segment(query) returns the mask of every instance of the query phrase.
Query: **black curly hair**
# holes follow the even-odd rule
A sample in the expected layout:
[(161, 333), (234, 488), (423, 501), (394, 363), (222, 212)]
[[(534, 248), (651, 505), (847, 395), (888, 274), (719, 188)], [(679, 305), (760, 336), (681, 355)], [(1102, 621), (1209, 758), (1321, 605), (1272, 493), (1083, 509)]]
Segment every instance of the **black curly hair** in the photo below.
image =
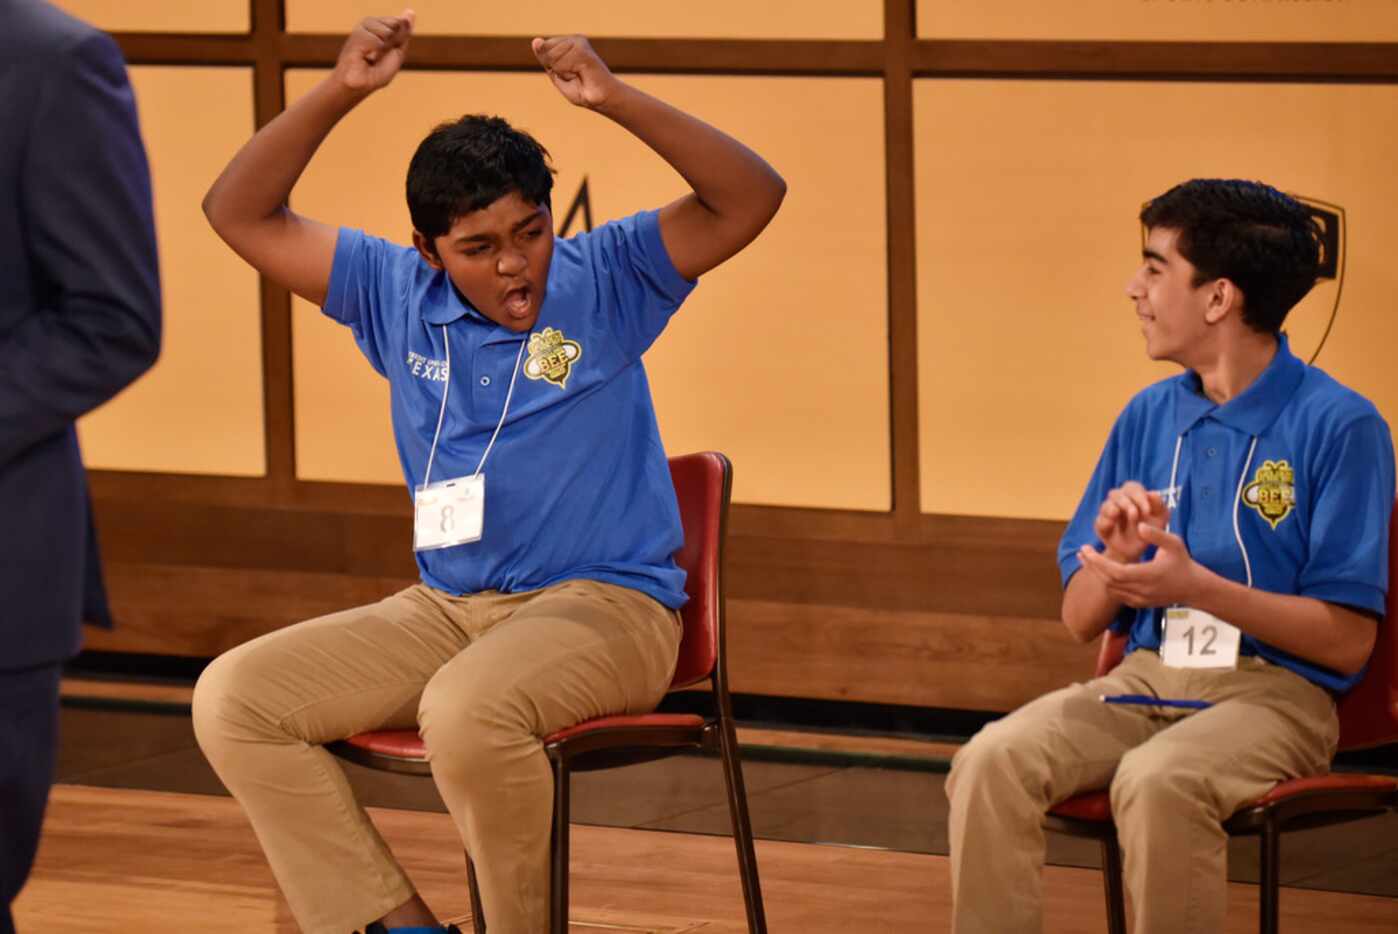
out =
[(1320, 229), (1304, 205), (1293, 198), (1263, 183), (1236, 179), (1196, 179), (1179, 184), (1147, 203), (1139, 215), (1146, 229), (1161, 228), (1178, 230), (1177, 250), (1196, 268), (1194, 285), (1225, 277), (1240, 289), (1244, 297), (1243, 321), (1258, 331), (1278, 333), (1289, 311), (1309, 292), (1316, 280), (1320, 258)]
[(501, 117), (481, 115), (469, 115), (436, 126), (419, 145), (409, 164), (406, 183), (407, 200), (413, 227), (431, 242), (447, 233), (458, 218), (486, 207), (510, 192), (517, 192), (527, 201), (550, 209), (554, 173), (547, 150), (527, 133), (513, 127)]

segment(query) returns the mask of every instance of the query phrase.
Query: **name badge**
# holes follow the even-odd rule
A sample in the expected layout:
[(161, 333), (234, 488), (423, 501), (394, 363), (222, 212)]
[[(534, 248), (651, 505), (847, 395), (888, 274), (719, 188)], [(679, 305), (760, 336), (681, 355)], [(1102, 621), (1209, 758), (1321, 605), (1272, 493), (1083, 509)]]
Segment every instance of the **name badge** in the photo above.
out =
[(482, 537), (485, 488), (485, 476), (479, 473), (472, 476), (438, 482), (416, 488), (415, 495), (414, 551), (423, 551), (444, 548), (478, 541)]
[(1241, 630), (1201, 610), (1187, 607), (1172, 607), (1166, 609), (1160, 654), (1164, 665), (1177, 668), (1236, 668), (1239, 653)]

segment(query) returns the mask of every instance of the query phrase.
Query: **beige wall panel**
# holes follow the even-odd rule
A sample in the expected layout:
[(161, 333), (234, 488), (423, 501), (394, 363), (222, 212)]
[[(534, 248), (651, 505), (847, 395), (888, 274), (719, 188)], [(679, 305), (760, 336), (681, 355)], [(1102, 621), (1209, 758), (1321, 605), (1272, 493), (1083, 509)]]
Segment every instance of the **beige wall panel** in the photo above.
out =
[[(1342, 303), (1317, 364), (1372, 399), (1391, 421), (1398, 415), (1398, 372), (1382, 349), (1398, 346), (1398, 322), (1391, 313), (1398, 272), (1390, 257), (1398, 226), (1390, 206), (1398, 200), (1398, 88), (1367, 86), (966, 81), (922, 81), (915, 87), (921, 495), (926, 512), (1057, 519), (1071, 514), (1116, 415), (1136, 390), (1179, 369), (1147, 360), (1125, 284), (1140, 261), (1139, 208), (1144, 201), (1189, 177), (1250, 177), (1346, 208), (1348, 241)], [(1316, 350), (1336, 300), (1337, 283), (1321, 282), (1287, 319), (1295, 351), (1306, 358)]]
[[(601, 3), (579, 3), (574, 0), (533, 0), (524, 4), (468, 4), (453, 0), (414, 0), (418, 31), (424, 34), (499, 35), (555, 35), (572, 33), (632, 37), (847, 39), (882, 39), (883, 11), (881, 0), (766, 0), (757, 4), (746, 0), (708, 0), (704, 3), (655, 2), (651, 0), (607, 0)], [(368, 0), (287, 0), (287, 31), (345, 33), (359, 18), (401, 10)]]
[(107, 31), (243, 33), (250, 29), (248, 0), (201, 0), (197, 3), (186, 0), (52, 0), (57, 6)]
[[(750, 249), (708, 275), (646, 359), (666, 444), (673, 451), (718, 447), (736, 460), (736, 497), (743, 502), (874, 510), (890, 508), (884, 174), (881, 89), (876, 80), (647, 77), (636, 79), (642, 87), (725, 128), (770, 159), (789, 181), (790, 195), (773, 225)], [(411, 229), (402, 195), (405, 167), (420, 137), (455, 107), (502, 111), (549, 146), (560, 169), (553, 199), (560, 222), (586, 173), (589, 179), (595, 223), (667, 202), (686, 190), (676, 174), (626, 132), (595, 114), (567, 105), (541, 76), (408, 73), (352, 114), (333, 133), (294, 195), (295, 208), (328, 221), (352, 225), (406, 243)], [(401, 483), (389, 429), (386, 384), (359, 358), (349, 333), (298, 301), (294, 319), (298, 473), (306, 479)], [(318, 75), (293, 71), (287, 94), (294, 100)]]
[(265, 471), (260, 319), (257, 275), (213, 234), (199, 208), (204, 192), (229, 158), (253, 131), (252, 71), (238, 68), (134, 67), (131, 72), (153, 179), (164, 310), (163, 352), (155, 367), (125, 392), (78, 423), (88, 466), (113, 469), (255, 476)]
[(1392, 41), (1398, 37), (1398, 4), (1391, 0), (1047, 0), (917, 0), (918, 35), (928, 38), (1255, 41)]

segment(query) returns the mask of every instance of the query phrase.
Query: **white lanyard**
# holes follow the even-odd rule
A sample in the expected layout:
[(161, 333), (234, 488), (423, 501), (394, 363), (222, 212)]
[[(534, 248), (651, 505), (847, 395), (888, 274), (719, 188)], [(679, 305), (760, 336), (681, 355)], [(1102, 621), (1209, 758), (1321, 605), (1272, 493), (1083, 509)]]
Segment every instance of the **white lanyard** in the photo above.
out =
[[(1236, 668), (1242, 639), (1239, 628), (1196, 608), (1177, 605), (1165, 608), (1161, 619), (1160, 658), (1166, 666), (1174, 668), (1207, 669)], [(1253, 583), (1250, 559), (1240, 531), (1238, 518), (1239, 502), (1259, 438), (1254, 434), (1238, 483), (1233, 502), (1232, 520), (1235, 539), (1243, 559), (1248, 587)], [(1173, 498), (1177, 493), (1178, 468), (1183, 439), (1182, 432), (1177, 438), (1171, 472), (1169, 495)]]
[[(1238, 480), (1238, 485), (1233, 499), (1232, 522), (1235, 539), (1244, 562), (1247, 586), (1252, 588), (1253, 580), (1249, 555), (1240, 532), (1239, 517), (1239, 504), (1249, 468), (1253, 459), (1258, 441), (1258, 436), (1253, 435), (1249, 451)], [(1169, 484), (1168, 494), (1172, 500), (1178, 495), (1177, 478), (1183, 435), (1177, 436)], [(1167, 520), (1166, 531), (1170, 531), (1170, 525), (1173, 520), (1173, 502), (1168, 504), (1171, 508), (1171, 518)]]
[[(447, 405), (452, 370), (451, 365), (449, 339), (446, 325), (441, 325), (444, 341), (447, 380), (445, 380), (438, 420), (422, 485), (424, 487), (429, 486), (431, 471)], [(528, 342), (527, 336), (521, 343), (514, 366), (501, 416), (472, 477), (479, 475), (506, 419), (524, 348)]]

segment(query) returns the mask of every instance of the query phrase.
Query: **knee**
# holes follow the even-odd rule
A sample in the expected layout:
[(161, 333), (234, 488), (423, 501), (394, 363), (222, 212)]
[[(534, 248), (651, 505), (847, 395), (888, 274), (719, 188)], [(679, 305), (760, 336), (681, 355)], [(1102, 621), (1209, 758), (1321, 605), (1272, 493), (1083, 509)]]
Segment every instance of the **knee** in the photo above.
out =
[(1022, 776), (1026, 769), (1027, 752), (1012, 734), (992, 724), (979, 732), (954, 755), (946, 783), (947, 796), (953, 800), (976, 793), (986, 793), (1005, 784), (1022, 785)]
[(236, 650), (221, 655), (207, 666), (195, 685), (191, 703), (192, 723), (197, 743), (212, 762), (228, 744), (246, 732), (253, 708), (246, 699), (252, 689)]
[(449, 774), (462, 781), (469, 781), (471, 775), (489, 772), (491, 766), (524, 745), (537, 745), (538, 741), (528, 723), (528, 718), (508, 693), (475, 686), (464, 687), (455, 679), (434, 676), (425, 686), (419, 705), (418, 716), (419, 730), (427, 749), (434, 773)]
[(1178, 755), (1158, 736), (1155, 740), (1131, 750), (1122, 757), (1110, 786), (1110, 794), (1113, 812), (1119, 816), (1134, 811), (1146, 814), (1181, 814), (1188, 802), (1205, 802), (1209, 796), (1204, 770), (1191, 766), (1187, 756)]

